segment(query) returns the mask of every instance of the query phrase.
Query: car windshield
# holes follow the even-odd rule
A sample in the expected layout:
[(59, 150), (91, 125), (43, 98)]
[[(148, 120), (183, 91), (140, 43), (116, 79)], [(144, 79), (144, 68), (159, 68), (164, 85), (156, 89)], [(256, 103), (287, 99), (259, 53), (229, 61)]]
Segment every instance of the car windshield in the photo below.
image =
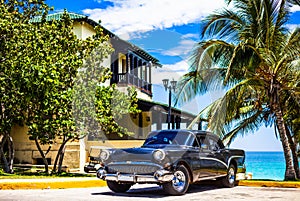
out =
[(149, 134), (148, 138), (145, 141), (143, 146), (152, 145), (157, 145), (161, 144), (168, 145), (190, 145), (194, 140), (194, 136), (191, 134), (187, 132), (180, 132), (172, 131), (174, 132), (166, 131), (161, 131), (163, 132), (153, 133)]

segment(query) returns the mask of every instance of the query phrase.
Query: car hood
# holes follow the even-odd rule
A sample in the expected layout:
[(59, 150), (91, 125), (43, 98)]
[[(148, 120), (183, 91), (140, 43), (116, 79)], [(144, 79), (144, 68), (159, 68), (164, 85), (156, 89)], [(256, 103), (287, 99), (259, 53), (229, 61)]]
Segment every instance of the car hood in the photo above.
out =
[(140, 147), (136, 148), (116, 149), (111, 149), (110, 162), (130, 161), (153, 161), (153, 155), (152, 155), (154, 151), (159, 149), (164, 150), (167, 154), (170, 152), (176, 152), (181, 151), (179, 152), (185, 151), (186, 148), (178, 145), (167, 145), (169, 146), (163, 145), (150, 145), (152, 146)]

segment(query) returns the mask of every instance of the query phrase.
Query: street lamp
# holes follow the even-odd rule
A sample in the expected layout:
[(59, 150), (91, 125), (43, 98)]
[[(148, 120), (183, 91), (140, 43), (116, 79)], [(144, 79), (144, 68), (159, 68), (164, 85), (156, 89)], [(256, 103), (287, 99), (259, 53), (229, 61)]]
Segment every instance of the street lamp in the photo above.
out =
[(173, 88), (174, 91), (175, 92), (177, 81), (172, 80), (171, 82), (170, 80), (170, 86), (169, 83), (169, 79), (163, 79), (162, 81), (166, 91), (169, 89), (169, 101), (168, 114), (167, 119), (168, 125), (168, 129), (170, 129), (171, 115), (171, 94)]

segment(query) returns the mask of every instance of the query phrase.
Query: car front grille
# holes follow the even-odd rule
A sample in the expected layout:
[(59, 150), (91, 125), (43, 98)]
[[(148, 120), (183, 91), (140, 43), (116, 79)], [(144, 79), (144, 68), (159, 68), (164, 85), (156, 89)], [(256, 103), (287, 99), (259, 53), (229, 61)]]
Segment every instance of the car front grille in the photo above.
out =
[(153, 165), (149, 164), (112, 164), (108, 165), (108, 173), (115, 173), (120, 172), (118, 173), (133, 174), (152, 174), (156, 172), (156, 171), (160, 169), (160, 167), (156, 165), (152, 164)]

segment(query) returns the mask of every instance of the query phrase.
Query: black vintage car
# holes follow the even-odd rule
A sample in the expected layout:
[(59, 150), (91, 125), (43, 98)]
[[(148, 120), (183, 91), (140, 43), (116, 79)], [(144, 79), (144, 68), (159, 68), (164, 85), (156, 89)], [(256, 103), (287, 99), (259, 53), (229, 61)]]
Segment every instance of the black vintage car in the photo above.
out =
[(109, 188), (115, 192), (127, 192), (134, 183), (154, 183), (162, 186), (166, 193), (173, 195), (180, 195), (185, 194), (190, 184), (202, 180), (219, 179), (223, 186), (232, 188), (235, 184), (237, 174), (245, 172), (244, 164), (245, 154), (243, 150), (231, 149), (226, 149), (219, 137), (207, 131), (191, 130), (163, 130), (161, 131), (155, 131), (150, 133), (142, 146), (138, 148), (120, 149), (105, 149), (101, 150), (100, 155), (102, 167), (97, 172), (97, 177), (106, 181)]

